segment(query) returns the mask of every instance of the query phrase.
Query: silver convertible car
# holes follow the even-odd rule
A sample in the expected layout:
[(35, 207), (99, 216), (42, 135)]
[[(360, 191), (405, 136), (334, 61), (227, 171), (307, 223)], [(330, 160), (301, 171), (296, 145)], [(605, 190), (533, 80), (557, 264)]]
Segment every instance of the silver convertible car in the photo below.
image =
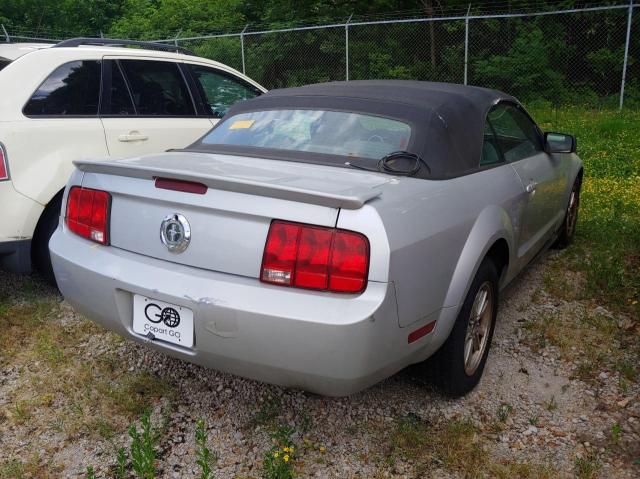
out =
[(65, 191), (60, 224), (49, 245), (58, 286), (69, 303), (92, 320), (124, 336), (183, 359), (234, 374), (327, 395), (345, 395), (359, 391), (414, 363), (449, 395), (458, 396), (470, 391), (482, 376), (496, 321), (499, 292), (548, 245), (567, 246), (575, 230), (583, 171), (573, 136), (542, 131), (515, 98), (497, 91), (451, 84), (403, 81), (354, 81), (276, 90), (234, 106), (211, 131), (187, 149), (123, 160), (79, 161)]

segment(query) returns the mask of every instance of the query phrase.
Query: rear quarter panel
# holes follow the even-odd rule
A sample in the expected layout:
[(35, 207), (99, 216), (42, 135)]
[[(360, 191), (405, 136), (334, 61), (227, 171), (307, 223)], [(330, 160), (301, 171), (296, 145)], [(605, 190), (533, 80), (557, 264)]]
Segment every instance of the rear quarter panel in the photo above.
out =
[[(525, 199), (522, 185), (511, 165), (504, 165), (471, 175), (440, 181), (406, 178), (399, 179), (386, 187), (381, 197), (367, 204), (375, 210), (380, 219), (380, 225), (371, 219), (366, 220), (366, 208), (352, 211), (341, 210), (338, 227), (360, 230), (368, 234), (372, 245), (372, 270), (386, 269), (387, 277), (376, 274), (376, 279), (394, 282), (397, 296), (399, 323), (402, 328), (418, 322), (444, 307), (458, 307), (462, 302), (477, 268), (488, 250), (497, 239), (504, 238), (512, 251), (520, 226), (520, 216)], [(388, 266), (374, 256), (374, 245), (381, 244), (388, 249)], [(511, 267), (502, 278), (506, 282), (518, 272)], [(448, 335), (451, 325), (437, 326)]]

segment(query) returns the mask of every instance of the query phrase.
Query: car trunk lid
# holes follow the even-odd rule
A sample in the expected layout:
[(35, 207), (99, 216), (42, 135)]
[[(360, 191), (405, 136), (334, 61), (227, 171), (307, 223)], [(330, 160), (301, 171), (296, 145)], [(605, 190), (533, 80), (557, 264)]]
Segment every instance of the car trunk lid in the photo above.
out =
[[(356, 209), (380, 195), (383, 187), (392, 177), (325, 166), (254, 158), (187, 152), (171, 152), (123, 160), (76, 162), (77, 168), (84, 172), (82, 186), (111, 192), (110, 242), (112, 246), (159, 259), (206, 269), (258, 278), (266, 238), (271, 220), (279, 219), (331, 227), (335, 226), (340, 208)], [(191, 238), (189, 246), (181, 253), (171, 252), (161, 240), (161, 225), (164, 219), (175, 214), (182, 215), (189, 223)], [(157, 178), (194, 182), (208, 186), (204, 194), (190, 193), (155, 187)]]

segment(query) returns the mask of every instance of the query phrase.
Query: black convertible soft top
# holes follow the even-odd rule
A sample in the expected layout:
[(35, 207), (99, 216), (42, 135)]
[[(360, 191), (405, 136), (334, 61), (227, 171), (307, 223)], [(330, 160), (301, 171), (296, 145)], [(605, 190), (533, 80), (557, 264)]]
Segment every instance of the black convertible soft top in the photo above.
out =
[[(482, 149), (485, 119), (489, 109), (499, 101), (507, 100), (517, 103), (515, 98), (495, 90), (456, 84), (400, 80), (368, 80), (364, 81), (336, 82), (316, 84), (301, 87), (272, 90), (265, 94), (250, 100), (239, 102), (230, 109), (222, 121), (236, 114), (263, 110), (286, 109), (315, 109), (366, 113), (400, 120), (410, 124), (412, 128), (412, 135), (407, 150), (422, 157), (430, 167), (431, 172), (421, 171), (417, 176), (427, 178), (449, 178), (464, 175), (478, 170)], [(203, 144), (201, 140), (188, 148), (199, 150), (319, 163), (345, 164), (346, 158), (308, 152), (288, 151), (266, 151), (252, 147), (233, 145), (219, 145)]]

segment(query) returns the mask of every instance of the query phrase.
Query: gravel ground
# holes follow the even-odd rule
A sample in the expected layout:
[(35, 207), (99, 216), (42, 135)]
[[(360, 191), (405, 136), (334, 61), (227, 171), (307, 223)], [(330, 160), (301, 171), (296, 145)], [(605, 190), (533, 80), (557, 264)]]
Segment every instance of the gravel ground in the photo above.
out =
[[(412, 371), (405, 371), (361, 393), (347, 398), (325, 398), (299, 391), (283, 389), (213, 371), (178, 360), (127, 341), (116, 341), (111, 333), (100, 331), (76, 348), (77, 362), (106, 353), (105, 347), (116, 354), (121, 368), (147, 371), (171, 383), (173, 392), (154, 401), (152, 421), (164, 424), (158, 464), (162, 477), (196, 477), (194, 433), (196, 419), (203, 419), (207, 427), (209, 446), (217, 455), (215, 478), (261, 477), (262, 456), (273, 445), (267, 429), (272, 422), (288, 424), (295, 429), (291, 440), (298, 446), (297, 477), (349, 478), (354, 477), (465, 477), (461, 469), (434, 461), (417, 469), (415, 457), (397, 457), (392, 461), (385, 460), (390, 446), (386, 441), (401, 417), (414, 417), (433, 422), (468, 418), (476, 425), (485, 453), (494, 459), (548, 465), (554, 471), (551, 477), (574, 477), (577, 457), (597, 458), (595, 477), (620, 478), (640, 478), (640, 389), (636, 381), (622, 392), (617, 371), (596, 371), (596, 379), (587, 383), (573, 378), (577, 364), (563, 360), (553, 347), (533, 348), (527, 346), (525, 322), (553, 312), (567, 317), (595, 310), (599, 306), (584, 302), (558, 300), (543, 291), (544, 260), (531, 267), (503, 296), (491, 354), (480, 386), (462, 400), (446, 400), (417, 379)], [(115, 448), (128, 444), (127, 428), (121, 428), (108, 440), (94, 434), (78, 434), (71, 439), (55, 428), (43, 429), (28, 421), (18, 424), (9, 419), (13, 392), (24, 379), (23, 368), (9, 365), (0, 370), (0, 422), (0, 463), (25, 457), (37, 448), (49, 464), (57, 465), (60, 477), (84, 477), (87, 465), (95, 466), (98, 477), (110, 477), (115, 463)], [(64, 303), (53, 321), (79, 325), (85, 322)], [(620, 428), (615, 448), (612, 444), (611, 431), (616, 423)], [(599, 313), (610, 314), (600, 306)]]

